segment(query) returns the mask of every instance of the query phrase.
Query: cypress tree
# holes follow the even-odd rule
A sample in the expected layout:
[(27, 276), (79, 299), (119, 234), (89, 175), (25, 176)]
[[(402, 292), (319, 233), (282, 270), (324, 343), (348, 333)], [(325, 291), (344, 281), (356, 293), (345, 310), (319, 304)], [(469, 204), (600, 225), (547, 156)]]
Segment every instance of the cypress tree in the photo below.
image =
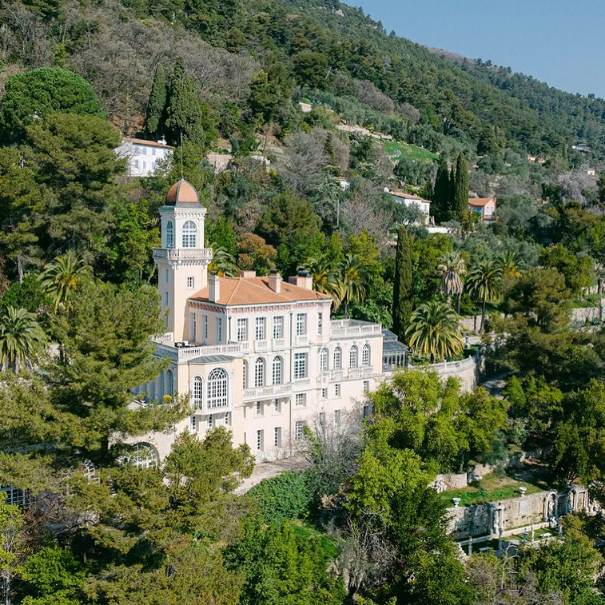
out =
[(451, 188), (449, 172), (447, 162), (444, 156), (442, 155), (438, 166), (432, 198), (433, 204), (432, 211), (437, 223), (449, 220), (448, 212), (448, 208), (450, 201)]
[(459, 221), (463, 219), (464, 213), (467, 211), (469, 195), (469, 173), (468, 164), (463, 154), (461, 152), (457, 159), (454, 185), (453, 200), (452, 217)]
[(408, 232), (406, 228), (400, 227), (398, 231), (398, 235), (396, 251), (392, 314), (393, 320), (393, 331), (398, 335), (399, 339), (403, 341), (412, 311), (412, 251), (413, 239)]
[(167, 96), (167, 82), (166, 73), (164, 68), (160, 63), (155, 72), (146, 110), (145, 125), (145, 131), (150, 135), (156, 136), (162, 134), (163, 126), (162, 119), (166, 104)]

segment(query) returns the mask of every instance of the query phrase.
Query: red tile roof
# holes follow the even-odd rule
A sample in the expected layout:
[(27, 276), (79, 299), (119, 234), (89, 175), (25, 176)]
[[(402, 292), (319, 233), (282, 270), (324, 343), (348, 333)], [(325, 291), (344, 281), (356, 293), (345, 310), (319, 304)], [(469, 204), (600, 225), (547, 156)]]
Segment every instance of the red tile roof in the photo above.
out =
[(165, 202), (167, 205), (184, 204), (199, 204), (199, 200), (197, 192), (193, 186), (189, 182), (184, 179), (181, 179), (171, 187), (166, 195)]
[(483, 207), (491, 203), (495, 204), (497, 199), (493, 198), (469, 198), (468, 203), (469, 205), (477, 207)]
[[(330, 300), (329, 296), (315, 291), (306, 289), (283, 281), (281, 285), (281, 290), (279, 294), (270, 289), (267, 277), (236, 278), (220, 277), (219, 281), (220, 295), (217, 304), (224, 305), (270, 304), (303, 301), (315, 301)], [(192, 296), (190, 300), (209, 302), (208, 295), (208, 286)]]

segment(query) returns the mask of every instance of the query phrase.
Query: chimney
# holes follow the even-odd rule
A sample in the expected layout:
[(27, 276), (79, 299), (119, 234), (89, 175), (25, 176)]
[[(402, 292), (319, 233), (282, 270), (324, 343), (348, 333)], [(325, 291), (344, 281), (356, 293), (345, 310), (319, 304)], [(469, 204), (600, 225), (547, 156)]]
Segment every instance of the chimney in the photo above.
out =
[(309, 290), (313, 290), (313, 280), (311, 274), (305, 269), (299, 269), (296, 276), (290, 277), (288, 281), (292, 284), (298, 287)]
[(218, 302), (220, 295), (220, 279), (215, 272), (211, 272), (209, 276), (208, 285), (208, 297), (210, 301), (214, 302)]
[(254, 270), (241, 270), (240, 273), (240, 278), (255, 278), (256, 276), (256, 271)]
[(276, 270), (272, 270), (268, 278), (268, 285), (275, 293), (279, 294), (281, 291), (282, 277)]

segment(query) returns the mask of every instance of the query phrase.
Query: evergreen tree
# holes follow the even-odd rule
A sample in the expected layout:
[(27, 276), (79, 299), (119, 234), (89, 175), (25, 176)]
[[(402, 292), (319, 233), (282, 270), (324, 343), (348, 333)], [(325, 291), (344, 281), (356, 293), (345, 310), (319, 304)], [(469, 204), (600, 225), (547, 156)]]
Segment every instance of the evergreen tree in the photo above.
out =
[(156, 136), (162, 134), (163, 128), (162, 118), (165, 110), (167, 98), (167, 80), (164, 67), (160, 63), (155, 72), (146, 110), (145, 125), (145, 131), (150, 135)]
[(398, 236), (396, 252), (394, 284), (393, 293), (393, 308), (392, 312), (393, 320), (393, 330), (399, 338), (403, 340), (409, 321), (412, 311), (412, 247), (413, 241), (407, 230), (401, 226), (398, 232)]
[(452, 218), (461, 221), (467, 209), (469, 196), (469, 173), (468, 164), (462, 152), (457, 158), (455, 176), (453, 191), (452, 208)]
[(451, 186), (450, 175), (445, 157), (442, 155), (438, 166), (433, 193), (432, 197), (433, 205), (433, 215), (437, 222), (443, 222), (449, 220), (448, 209), (450, 201), (452, 187)]

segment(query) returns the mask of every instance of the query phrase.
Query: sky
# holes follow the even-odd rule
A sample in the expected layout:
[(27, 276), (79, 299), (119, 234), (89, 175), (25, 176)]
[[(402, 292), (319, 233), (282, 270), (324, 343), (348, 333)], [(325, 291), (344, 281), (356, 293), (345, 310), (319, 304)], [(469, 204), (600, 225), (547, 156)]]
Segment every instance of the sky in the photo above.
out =
[(382, 22), (387, 32), (393, 30), (399, 35), (425, 45), (458, 53), (470, 58), (491, 59), (493, 63), (533, 76), (563, 90), (585, 94), (593, 93), (605, 99), (605, 0), (346, 0), (348, 4), (362, 7), (365, 13)]

